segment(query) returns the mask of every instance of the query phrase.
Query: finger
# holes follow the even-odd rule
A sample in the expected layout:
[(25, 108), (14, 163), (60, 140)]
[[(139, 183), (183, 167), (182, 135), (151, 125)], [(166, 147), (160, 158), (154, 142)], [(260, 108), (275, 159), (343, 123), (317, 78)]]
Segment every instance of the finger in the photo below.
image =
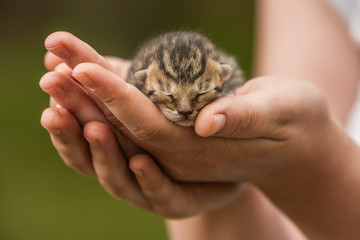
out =
[(47, 70), (52, 71), (54, 70), (56, 66), (63, 62), (63, 59), (58, 57), (52, 53), (48, 51), (47, 51), (44, 58), (44, 64)]
[(49, 72), (44, 75), (41, 79), (39, 84), (41, 88), (53, 98), (58, 104), (67, 109), (74, 114), (79, 121), (81, 125), (85, 125), (88, 121), (101, 121), (106, 123), (107, 120), (100, 109), (97, 106), (77, 83), (68, 77), (61, 73), (55, 72)]
[(205, 183), (177, 183), (168, 178), (150, 156), (142, 154), (143, 155), (137, 155), (130, 159), (129, 166), (134, 173), (142, 191), (150, 203), (155, 212), (167, 218), (182, 218), (187, 217), (222, 206), (231, 201), (237, 196), (238, 192), (237, 190), (238, 186), (237, 184), (225, 184), (221, 183), (217, 184), (213, 183), (209, 184)]
[[(40, 81), (40, 87), (51, 96), (51, 106), (60, 106), (69, 110), (77, 119), (82, 126), (91, 121), (99, 121), (111, 125), (108, 120), (114, 119), (111, 123), (117, 127), (122, 127), (122, 124), (116, 119), (108, 113), (108, 109), (105, 113), (99, 109), (97, 104), (83, 91), (82, 87), (73, 80), (61, 73), (55, 72), (51, 72), (44, 75)], [(122, 135), (118, 130), (114, 128), (114, 132), (120, 145), (124, 147), (124, 151), (127, 157), (143, 151), (141, 149)]]
[(151, 157), (145, 154), (140, 154), (132, 157), (129, 162), (129, 167), (134, 173), (142, 191), (151, 204), (156, 211), (162, 208), (167, 209), (171, 208), (170, 204), (172, 204), (171, 199), (172, 201), (174, 191), (177, 186), (173, 183), (170, 180), (161, 170), (157, 165), (151, 158)]
[[(224, 97), (217, 100), (204, 107), (198, 116), (195, 125), (195, 130), (198, 135), (205, 137), (212, 135), (225, 137), (240, 138), (264, 138), (272, 140), (287, 140), (294, 130), (301, 126), (308, 129), (310, 125), (302, 123), (311, 121), (308, 118), (312, 116), (317, 120), (327, 115), (327, 106), (320, 90), (315, 86), (307, 82), (276, 77), (260, 77), (247, 82), (243, 87), (237, 89), (234, 96)], [(323, 109), (323, 112), (317, 110), (316, 114), (308, 114), (310, 109)], [(326, 117), (321, 120), (326, 122)], [(294, 129), (294, 124), (298, 125)]]
[(150, 207), (139, 188), (131, 171), (129, 170), (127, 162), (118, 146), (115, 138), (108, 126), (99, 122), (89, 122), (84, 129), (84, 135), (89, 142), (95, 170), (100, 183), (109, 194), (119, 199), (126, 200), (133, 204), (149, 210)]
[(50, 133), (51, 139), (54, 146), (63, 160), (65, 164), (79, 173), (87, 176), (96, 177), (94, 169), (92, 165), (90, 153), (87, 143), (83, 136), (82, 131), (77, 121), (72, 114), (63, 108), (47, 108), (43, 113), (41, 119), (41, 123), (44, 128)]
[[(170, 142), (180, 134), (186, 132), (186, 130), (170, 122), (166, 118), (151, 100), (144, 95), (135, 87), (127, 83), (117, 75), (96, 64), (90, 63), (84, 63), (77, 66), (73, 71), (73, 75), (77, 80), (90, 89), (104, 103), (117, 119), (119, 119), (129, 132), (138, 139), (149, 142), (149, 143), (160, 140), (165, 143), (164, 138)], [(173, 133), (171, 137), (164, 134), (169, 132)]]
[(89, 45), (68, 32), (56, 32), (49, 35), (45, 41), (45, 46), (48, 51), (60, 58), (71, 68), (73, 68), (80, 63), (87, 62), (91, 62), (96, 63), (108, 69), (112, 69), (112, 67), (104, 57), (100, 55)]
[[(75, 93), (69, 95), (75, 95), (80, 98), (84, 98), (84, 96), (87, 100), (90, 96), (91, 99), (89, 107), (95, 108), (93, 102), (95, 102), (98, 108), (102, 111), (102, 116), (103, 114), (106, 118), (108, 120), (115, 126), (118, 128), (124, 127), (123, 126), (113, 115), (104, 104), (104, 103), (99, 100), (91, 91), (87, 91), (85, 90), (86, 93), (80, 93), (78, 89), (84, 90), (84, 86), (75, 86), (74, 82), (76, 85), (80, 85), (78, 81), (75, 80), (72, 76), (72, 69), (71, 69), (64, 63), (62, 63), (55, 67), (55, 71), (63, 74), (69, 77), (64, 80), (65, 76), (61, 76), (63, 80), (59, 81), (62, 85), (66, 85), (68, 89)], [(80, 102), (75, 99), (76, 100), (70, 101), (67, 98), (68, 104), (65, 106), (69, 109), (81, 109), (81, 106), (78, 106)], [(104, 120), (98, 119), (91, 119), (89, 120), (98, 121), (102, 121)], [(69, 82), (70, 79), (74, 81)], [(83, 105), (86, 107), (87, 104)], [(58, 78), (56, 79), (59, 79), (59, 75)]]
[(169, 218), (185, 217), (190, 215), (194, 212), (188, 206), (184, 207), (187, 201), (186, 197), (187, 197), (180, 185), (173, 182), (165, 175), (150, 156), (144, 154), (140, 154), (132, 157), (129, 162), (129, 167), (134, 173), (141, 190), (151, 205), (153, 211), (162, 216)]
[(61, 73), (69, 77), (70, 78), (72, 78), (72, 69), (67, 66), (67, 65), (63, 62), (61, 63), (55, 67), (54, 71), (57, 72)]
[(196, 120), (195, 126), (195, 130), (198, 135), (205, 137), (214, 135), (217, 136), (235, 138), (270, 138), (276, 140), (283, 140), (285, 136), (281, 130), (280, 126), (284, 125), (289, 121), (286, 114), (284, 115), (283, 109), (277, 102), (276, 97), (265, 94), (254, 95), (248, 94), (250, 95), (238, 96), (232, 96), (220, 98), (206, 106), (199, 114)]
[[(129, 61), (123, 60), (119, 58), (111, 57), (106, 57), (115, 65), (114, 69), (109, 62), (102, 56), (97, 53), (93, 48), (73, 35), (69, 33), (65, 32), (55, 32), (49, 36), (45, 41), (45, 45), (48, 50), (53, 54), (48, 54), (48, 60), (49, 64), (55, 61), (54, 56), (62, 59), (64, 63), (68, 65), (70, 69), (83, 62), (90, 62), (98, 64), (109, 70), (116, 72), (122, 76), (126, 76), (130, 63)], [(111, 113), (98, 98), (94, 97), (90, 91), (89, 95), (98, 106), (102, 110), (104, 114), (114, 125), (118, 127), (122, 127), (122, 124), (117, 119), (113, 117)], [(55, 70), (62, 72), (69, 77), (69, 70), (65, 68), (65, 71), (59, 69), (64, 69), (62, 64)]]

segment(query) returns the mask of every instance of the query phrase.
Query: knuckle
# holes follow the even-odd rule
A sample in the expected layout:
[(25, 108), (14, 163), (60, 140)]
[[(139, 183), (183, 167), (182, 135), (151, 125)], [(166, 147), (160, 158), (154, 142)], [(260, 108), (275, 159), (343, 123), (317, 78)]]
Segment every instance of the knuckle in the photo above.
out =
[(112, 196), (118, 199), (125, 199), (126, 193), (125, 189), (108, 181), (103, 179), (99, 179), (100, 183), (107, 192)]
[(251, 127), (253, 124), (257, 119), (257, 113), (250, 106), (246, 108), (245, 109), (242, 115), (243, 115), (235, 125), (234, 128), (230, 129), (231, 132), (230, 133), (231, 136), (240, 136), (248, 134), (251, 130)]
[[(106, 96), (102, 96), (102, 100), (105, 104), (109, 106), (113, 106), (120, 107), (122, 101), (120, 101), (118, 96), (108, 95), (104, 95)], [(99, 91), (98, 93), (95, 89), (95, 94), (98, 95), (99, 95)]]
[(152, 206), (159, 207), (157, 208), (161, 207), (161, 209), (170, 209), (172, 204), (172, 200), (173, 200), (172, 196), (167, 196), (169, 197), (152, 197), (150, 200)]
[(149, 192), (143, 189), (143, 191), (147, 193), (147, 196), (150, 201), (151, 205), (155, 208), (159, 210), (168, 210), (173, 209), (173, 199), (174, 199), (172, 194), (166, 195), (161, 195), (160, 196), (159, 191), (154, 191), (149, 194)]
[(143, 180), (141, 186), (142, 190), (148, 194), (146, 195), (155, 196), (160, 196), (161, 191), (163, 190), (165, 179), (165, 177), (161, 177), (161, 178), (155, 180), (151, 178)]
[(155, 141), (159, 139), (160, 138), (160, 134), (159, 130), (155, 127), (151, 125), (142, 125), (144, 126), (140, 126), (131, 130), (132, 134), (138, 138), (144, 141)]

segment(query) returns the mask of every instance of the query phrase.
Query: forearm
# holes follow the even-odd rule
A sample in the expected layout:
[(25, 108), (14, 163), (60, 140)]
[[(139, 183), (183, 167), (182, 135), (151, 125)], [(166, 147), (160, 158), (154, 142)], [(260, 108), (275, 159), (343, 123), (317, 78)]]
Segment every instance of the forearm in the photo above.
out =
[[(284, 76), (309, 80), (319, 86), (327, 99), (331, 113), (344, 125), (355, 97), (360, 76), (360, 53), (348, 35), (345, 26), (328, 4), (323, 0), (305, 0), (301, 1), (293, 0), (257, 0), (257, 20), (256, 71), (258, 75), (271, 75)], [(360, 194), (357, 190), (360, 182), (358, 175), (360, 168), (359, 164), (360, 154), (358, 147), (349, 139), (340, 127), (334, 127), (327, 136), (323, 135), (318, 142), (320, 148), (326, 138), (334, 141), (327, 150), (329, 154), (326, 159), (319, 161), (315, 157), (309, 160), (314, 161), (301, 170), (304, 166), (301, 162), (298, 168), (284, 176), (280, 176), (277, 184), (273, 178), (272, 186), (261, 186), (265, 193), (311, 237), (315, 239), (357, 239), (360, 234), (356, 225), (360, 211), (357, 204), (360, 200)], [(312, 134), (317, 131), (313, 129)]]
[[(360, 212), (360, 192), (359, 190), (360, 178), (359, 174), (360, 170), (360, 150), (356, 145), (347, 135), (338, 123), (329, 128), (328, 133), (323, 132), (323, 134), (319, 139), (316, 152), (311, 157), (297, 161), (296, 166), (293, 166), (280, 174), (272, 176), (269, 184), (265, 183), (261, 184), (261, 188), (273, 202), (293, 220), (301, 229), (306, 235), (312, 239), (358, 239), (360, 235), (360, 231), (358, 227)], [(306, 148), (306, 142), (304, 142), (304, 148)], [(294, 156), (298, 155), (295, 151)]]
[(287, 217), (284, 216), (258, 189), (253, 186), (248, 184), (244, 184), (238, 199), (234, 202), (220, 209), (202, 214), (191, 218), (180, 220), (167, 220), (167, 226), (170, 239), (175, 240), (187, 239), (188, 240), (211, 240), (224, 239), (228, 240), (249, 239), (287, 239), (302, 240), (306, 239)]
[(323, 0), (305, 0), (301, 1), (295, 0), (257, 0), (256, 26), (257, 30), (256, 55), (256, 75), (273, 75), (307, 79), (320, 87), (328, 99), (331, 111), (344, 125), (356, 93), (358, 81), (360, 80), (360, 53), (348, 35), (345, 27), (342, 22), (327, 3)]

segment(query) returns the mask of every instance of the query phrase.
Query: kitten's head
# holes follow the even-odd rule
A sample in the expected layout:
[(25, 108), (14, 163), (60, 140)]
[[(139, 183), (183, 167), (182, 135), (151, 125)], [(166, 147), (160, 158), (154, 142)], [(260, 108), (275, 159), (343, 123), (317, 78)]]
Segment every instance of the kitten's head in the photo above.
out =
[(214, 60), (209, 59), (200, 74), (197, 74), (201, 66), (201, 62), (194, 62), (188, 66), (181, 66), (188, 70), (184, 73), (181, 68), (177, 69), (172, 69), (170, 65), (162, 66), (158, 63), (153, 63), (146, 69), (140, 70), (135, 73), (135, 78), (144, 83), (144, 91), (151, 100), (155, 103), (168, 119), (182, 126), (187, 127), (193, 126), (197, 115), (202, 108), (207, 104), (218, 97), (222, 90), (225, 79), (231, 74), (232, 66), (228, 64), (222, 64)]

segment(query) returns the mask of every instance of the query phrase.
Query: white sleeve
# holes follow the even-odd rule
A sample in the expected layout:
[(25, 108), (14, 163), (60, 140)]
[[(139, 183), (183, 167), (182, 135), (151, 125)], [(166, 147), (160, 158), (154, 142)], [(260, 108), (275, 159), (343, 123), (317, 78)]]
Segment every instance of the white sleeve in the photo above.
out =
[(343, 18), (348, 26), (349, 31), (352, 37), (360, 47), (360, 0), (327, 0), (330, 2)]

